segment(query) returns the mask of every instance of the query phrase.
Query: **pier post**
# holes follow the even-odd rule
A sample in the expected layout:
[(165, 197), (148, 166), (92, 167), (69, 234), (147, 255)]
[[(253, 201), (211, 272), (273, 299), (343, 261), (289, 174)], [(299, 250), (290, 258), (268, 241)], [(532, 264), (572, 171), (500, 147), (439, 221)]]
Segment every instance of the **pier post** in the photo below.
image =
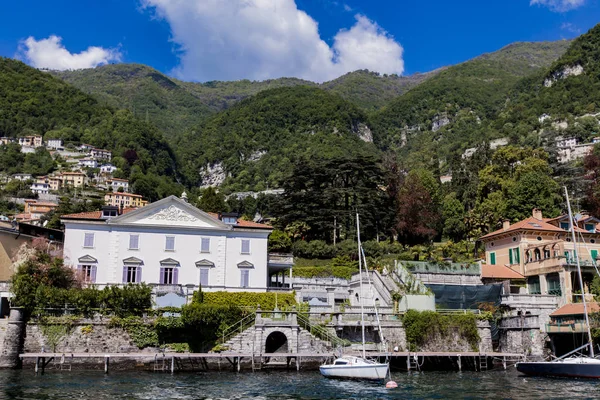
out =
[(507, 367), (506, 360), (506, 356), (503, 356), (503, 367), (505, 371)]
[(461, 359), (461, 355), (459, 353), (458, 356), (458, 361), (457, 359), (458, 364), (459, 372), (462, 371)]
[(296, 363), (297, 371), (301, 370), (300, 369), (300, 357), (299, 354), (296, 358)]
[(173, 355), (171, 358), (171, 371), (172, 375), (174, 373), (175, 363), (175, 358)]
[(106, 375), (108, 373), (109, 363), (109, 356), (107, 355), (105, 355), (104, 366), (104, 371)]
[(237, 358), (237, 372), (240, 372), (241, 367), (240, 363), (241, 365), (241, 357), (237, 357), (236, 360)]
[(35, 371), (36, 375), (38, 373), (39, 365), (39, 357), (36, 357), (35, 367)]
[(410, 360), (410, 351), (407, 356), (406, 362), (407, 366), (407, 371), (410, 371), (411, 367)]

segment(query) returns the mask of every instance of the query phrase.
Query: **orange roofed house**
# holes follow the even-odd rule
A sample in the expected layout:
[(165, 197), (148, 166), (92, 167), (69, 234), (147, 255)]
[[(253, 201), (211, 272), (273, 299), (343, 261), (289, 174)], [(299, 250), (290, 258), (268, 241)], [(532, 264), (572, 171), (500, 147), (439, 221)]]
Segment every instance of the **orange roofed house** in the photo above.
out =
[(594, 265), (600, 253), (600, 220), (590, 216), (584, 216), (579, 219), (575, 228), (577, 236), (577, 250), (570, 237), (568, 215), (552, 219), (543, 218), (541, 210), (534, 209), (531, 217), (513, 224), (504, 220), (503, 227), (480, 238), (485, 247), (486, 259), (486, 269), (490, 271), (507, 267), (525, 277), (527, 282), (526, 289), (528, 294), (539, 294), (560, 296), (563, 304), (581, 301), (575, 255), (579, 256), (584, 282), (585, 293), (588, 293), (588, 287), (595, 273)]

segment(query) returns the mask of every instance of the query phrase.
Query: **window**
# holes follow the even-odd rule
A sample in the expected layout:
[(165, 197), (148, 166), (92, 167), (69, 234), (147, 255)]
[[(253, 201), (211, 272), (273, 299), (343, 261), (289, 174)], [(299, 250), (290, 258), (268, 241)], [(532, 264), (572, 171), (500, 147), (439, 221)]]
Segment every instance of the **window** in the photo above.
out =
[(131, 234), (129, 240), (129, 249), (134, 250), (138, 250), (139, 248), (139, 235), (137, 234)]
[(596, 259), (597, 261), (598, 255), (598, 250), (597, 250), (593, 249), (595, 250), (590, 250), (590, 254), (593, 262), (595, 263)]
[(204, 287), (208, 286), (209, 284), (209, 269), (207, 268), (201, 268), (200, 271), (200, 285)]
[(84, 282), (88, 282), (92, 283), (96, 281), (96, 266), (94, 265), (79, 265), (78, 268), (79, 275)]
[(560, 224), (560, 228), (565, 230), (569, 230), (570, 229), (569, 224), (568, 222), (561, 222)]
[(210, 253), (210, 238), (202, 238), (201, 241), (201, 253)]
[(595, 232), (595, 225), (593, 224), (585, 224), (585, 230), (589, 232)]
[(89, 248), (93, 248), (94, 246), (94, 233), (85, 233), (84, 240), (84, 247)]
[(246, 239), (242, 239), (241, 242), (241, 253), (244, 254), (250, 254), (250, 240)]
[(178, 269), (175, 267), (164, 267), (160, 269), (160, 284), (171, 285), (176, 285), (178, 282)]
[(123, 278), (122, 282), (125, 283), (137, 283), (141, 282), (141, 273), (142, 275), (141, 267), (137, 266), (124, 266), (123, 269)]
[(495, 252), (491, 252), (490, 255), (490, 264), (492, 265), (496, 265), (496, 256)]
[(167, 236), (166, 239), (165, 250), (168, 251), (174, 251), (175, 249), (175, 237), (171, 236)]
[(509, 250), (509, 264), (511, 265), (520, 263), (520, 253), (519, 248), (512, 248), (510, 249)]
[(240, 287), (244, 288), (248, 288), (249, 286), (249, 272), (251, 272), (247, 269), (242, 269), (241, 272), (241, 278)]

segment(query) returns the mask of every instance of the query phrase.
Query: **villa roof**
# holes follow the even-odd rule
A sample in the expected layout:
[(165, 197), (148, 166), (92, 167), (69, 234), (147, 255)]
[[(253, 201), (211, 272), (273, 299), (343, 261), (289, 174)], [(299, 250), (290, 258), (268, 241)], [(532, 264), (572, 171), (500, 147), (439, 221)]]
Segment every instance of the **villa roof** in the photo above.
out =
[[(570, 303), (572, 304), (567, 304), (561, 307), (550, 314), (551, 317), (573, 315), (580, 315), (584, 314), (583, 303)], [(600, 304), (596, 303), (587, 303), (588, 312), (600, 312)]]
[(503, 265), (496, 265), (482, 264), (481, 271), (481, 277), (489, 279), (525, 279), (525, 277), (519, 273), (515, 271), (510, 268)]
[[(79, 213), (62, 215), (60, 219), (86, 220), (101, 220), (102, 214), (101, 209), (96, 211), (85, 212)], [(122, 214), (126, 214), (132, 211), (136, 210), (136, 208), (124, 208)]]
[(481, 237), (480, 239), (485, 239), (493, 237), (501, 234), (523, 230), (547, 231), (556, 232), (560, 232), (564, 233), (564, 230), (545, 221), (532, 217), (528, 218), (511, 225), (506, 229), (502, 228)]

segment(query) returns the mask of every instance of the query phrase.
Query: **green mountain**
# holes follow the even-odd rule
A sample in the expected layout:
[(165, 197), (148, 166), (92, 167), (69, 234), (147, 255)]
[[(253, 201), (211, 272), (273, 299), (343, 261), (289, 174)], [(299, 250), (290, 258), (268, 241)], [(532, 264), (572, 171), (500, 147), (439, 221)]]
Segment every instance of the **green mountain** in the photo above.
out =
[[(375, 141), (380, 148), (398, 151), (404, 155), (419, 153), (417, 158), (422, 159), (426, 153), (425, 162), (433, 162), (434, 156), (444, 158), (481, 140), (481, 129), (504, 105), (510, 92), (521, 79), (550, 65), (567, 50), (570, 42), (566, 41), (557, 42), (517, 43), (505, 47), (497, 52), (486, 54), (461, 64), (450, 67), (413, 88), (403, 95), (390, 102), (387, 106), (372, 116), (371, 121)], [(493, 132), (488, 136), (495, 137)]]
[(113, 154), (113, 161), (121, 170), (125, 177), (130, 177), (134, 183), (139, 176), (152, 175), (165, 185), (165, 192), (172, 185), (171, 181), (179, 175), (176, 155), (155, 126), (138, 119), (131, 112), (124, 110), (117, 110), (101, 103), (96, 99), (46, 72), (39, 71), (13, 59), (0, 58), (0, 136), (14, 137), (23, 134), (37, 133), (46, 137), (63, 138), (66, 143), (78, 143), (83, 142), (111, 150)]
[(317, 88), (305, 86), (266, 90), (231, 107), (209, 118), (195, 129), (183, 135), (179, 145), (189, 180), (199, 184), (222, 184), (227, 190), (261, 190), (271, 187), (279, 187), (291, 169), (291, 160), (301, 156), (346, 154), (361, 151), (377, 151), (371, 143), (370, 130), (366, 124), (367, 116), (360, 108), (338, 96)]
[(319, 87), (337, 94), (367, 111), (377, 110), (389, 101), (437, 73), (417, 74), (407, 77), (401, 77), (394, 75), (381, 75), (364, 70), (352, 72), (331, 81), (320, 84), (295, 78), (283, 78), (260, 81), (241, 80), (228, 82), (222, 81), (212, 81), (203, 83), (185, 82), (169, 77), (150, 67), (137, 64), (115, 64), (89, 69), (70, 71), (51, 71), (52, 74), (77, 87), (84, 92), (94, 96), (102, 103), (112, 107), (128, 109), (140, 118), (148, 120), (164, 131), (169, 139), (174, 139), (187, 129), (195, 126), (207, 116), (226, 109), (246, 98), (266, 90), (284, 87), (305, 86)]

